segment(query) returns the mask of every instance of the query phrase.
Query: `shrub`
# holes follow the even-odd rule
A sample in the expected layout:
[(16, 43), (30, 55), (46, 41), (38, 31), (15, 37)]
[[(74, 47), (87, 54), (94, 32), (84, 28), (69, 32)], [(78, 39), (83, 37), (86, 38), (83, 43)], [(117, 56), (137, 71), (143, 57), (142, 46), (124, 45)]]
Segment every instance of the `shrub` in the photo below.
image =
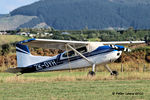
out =
[(1, 54), (4, 55), (9, 53), (10, 51), (10, 47), (11, 49), (10, 44), (3, 44), (2, 47)]
[(145, 60), (150, 63), (150, 50), (147, 50), (147, 53), (145, 57)]

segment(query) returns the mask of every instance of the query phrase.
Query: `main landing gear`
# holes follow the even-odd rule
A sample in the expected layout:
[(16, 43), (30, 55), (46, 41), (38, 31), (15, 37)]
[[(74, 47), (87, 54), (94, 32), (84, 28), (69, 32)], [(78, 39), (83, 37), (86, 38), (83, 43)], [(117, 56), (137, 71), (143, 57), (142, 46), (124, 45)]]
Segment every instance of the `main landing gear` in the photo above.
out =
[(95, 64), (93, 64), (92, 67), (92, 71), (89, 71), (88, 75), (95, 76), (96, 72), (95, 74)]
[[(118, 72), (117, 71), (113, 71), (108, 67), (110, 66), (105, 65), (105, 67), (110, 73), (110, 75), (117, 76), (118, 74)], [(88, 75), (93, 76), (95, 76), (96, 75), (95, 70), (95, 64), (93, 64), (92, 69), (92, 71), (89, 71)]]
[(113, 71), (108, 67), (110, 66), (105, 65), (105, 67), (110, 73), (110, 75), (117, 76), (119, 73), (117, 71)]
[(96, 73), (93, 71), (89, 71), (88, 75), (93, 76), (95, 76)]

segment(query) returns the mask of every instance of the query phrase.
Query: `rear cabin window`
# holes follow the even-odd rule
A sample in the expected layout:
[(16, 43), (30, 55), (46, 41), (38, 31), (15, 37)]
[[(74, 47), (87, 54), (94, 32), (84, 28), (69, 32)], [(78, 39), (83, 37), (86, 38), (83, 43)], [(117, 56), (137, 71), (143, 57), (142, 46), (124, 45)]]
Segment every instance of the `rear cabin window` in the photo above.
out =
[[(72, 57), (77, 55), (74, 51), (70, 51), (65, 53), (61, 56), (63, 57), (67, 57), (68, 54), (68, 57)], [(82, 54), (87, 52), (87, 48), (86, 47), (83, 47), (76, 49), (78, 52), (82, 53)]]

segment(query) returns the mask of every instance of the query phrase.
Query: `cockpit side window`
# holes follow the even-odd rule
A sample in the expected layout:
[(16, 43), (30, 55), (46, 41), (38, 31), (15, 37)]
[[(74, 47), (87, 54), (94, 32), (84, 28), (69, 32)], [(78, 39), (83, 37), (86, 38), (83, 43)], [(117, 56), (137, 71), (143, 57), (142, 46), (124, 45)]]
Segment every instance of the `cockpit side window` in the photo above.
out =
[(75, 56), (75, 52), (74, 51), (70, 51), (65, 53), (64, 53), (62, 57), (67, 57), (67, 54), (69, 58), (70, 57)]
[[(68, 57), (72, 57), (76, 55), (78, 55), (73, 51), (69, 51), (65, 53), (61, 56), (63, 57), (67, 57), (68, 55)], [(76, 49), (78, 52), (82, 53), (82, 54), (87, 52), (87, 48), (86, 47), (83, 47)]]

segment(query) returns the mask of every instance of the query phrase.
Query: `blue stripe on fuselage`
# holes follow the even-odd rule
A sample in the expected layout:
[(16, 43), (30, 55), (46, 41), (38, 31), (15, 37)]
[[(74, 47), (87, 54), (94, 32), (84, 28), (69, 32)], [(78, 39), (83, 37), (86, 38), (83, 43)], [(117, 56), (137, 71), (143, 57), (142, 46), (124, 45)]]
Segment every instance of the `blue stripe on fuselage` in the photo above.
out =
[(102, 50), (106, 51), (104, 50), (113, 49), (109, 46), (100, 46), (95, 50), (92, 52), (99, 51), (104, 51)]

